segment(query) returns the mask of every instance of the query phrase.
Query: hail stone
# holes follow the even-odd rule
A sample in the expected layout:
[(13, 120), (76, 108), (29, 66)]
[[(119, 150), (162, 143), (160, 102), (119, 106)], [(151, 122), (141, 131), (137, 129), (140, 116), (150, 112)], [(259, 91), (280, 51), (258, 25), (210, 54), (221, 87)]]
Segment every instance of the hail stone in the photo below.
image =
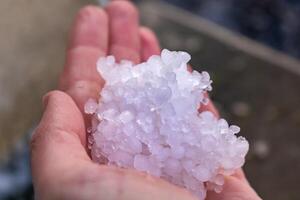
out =
[(229, 175), (242, 166), (249, 146), (247, 141), (242, 137), (235, 136), (241, 129), (237, 126), (228, 124), (225, 119), (219, 119), (210, 112), (206, 111), (199, 113), (198, 110), (207, 103), (206, 92), (212, 90), (210, 77), (207, 72), (200, 73), (196, 71), (191, 73), (187, 69), (187, 64), (192, 57), (187, 53), (171, 51), (164, 49), (160, 56), (152, 56), (146, 62), (136, 65), (129, 61), (116, 62), (113, 56), (104, 57), (100, 58), (97, 64), (97, 70), (106, 82), (97, 101), (90, 99), (85, 106), (85, 112), (92, 115), (92, 127), (88, 130), (92, 132), (90, 136), (92, 157), (96, 162), (119, 166), (125, 168), (133, 168), (165, 179), (176, 185), (187, 188), (201, 200), (205, 198), (207, 190), (212, 190), (216, 192), (220, 192), (224, 183), (224, 175)]

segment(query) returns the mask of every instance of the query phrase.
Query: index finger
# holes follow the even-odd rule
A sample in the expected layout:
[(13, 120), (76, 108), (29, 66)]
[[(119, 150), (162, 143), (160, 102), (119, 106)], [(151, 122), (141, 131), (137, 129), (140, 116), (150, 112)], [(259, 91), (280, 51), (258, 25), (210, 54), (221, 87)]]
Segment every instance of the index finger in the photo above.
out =
[(70, 38), (64, 70), (61, 76), (59, 87), (70, 95), (74, 100), (81, 111), (83, 112), (85, 102), (90, 98), (96, 98), (104, 82), (96, 70), (96, 63), (99, 57), (107, 55), (108, 41), (108, 18), (105, 11), (99, 7), (93, 6), (88, 6), (81, 9), (78, 13), (71, 31)]

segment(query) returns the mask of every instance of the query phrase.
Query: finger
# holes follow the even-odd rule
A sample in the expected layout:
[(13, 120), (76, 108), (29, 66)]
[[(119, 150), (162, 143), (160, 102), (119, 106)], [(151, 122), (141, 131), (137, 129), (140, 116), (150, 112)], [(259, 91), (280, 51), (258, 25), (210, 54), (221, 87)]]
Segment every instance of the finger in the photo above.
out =
[(261, 200), (261, 199), (249, 184), (233, 176), (228, 176), (225, 178), (225, 182), (223, 186), (223, 189), (221, 193), (217, 193), (213, 192), (212, 191), (208, 192), (206, 200), (231, 200), (235, 199), (246, 200)]
[(248, 183), (248, 181), (242, 168), (240, 168), (237, 170), (236, 171), (232, 176), (234, 176), (239, 179)]
[(108, 43), (108, 20), (106, 12), (101, 8), (94, 6), (87, 6), (80, 10), (76, 18), (72, 29), (71, 29), (69, 46), (67, 52), (67, 57), (64, 69), (60, 82), (60, 88), (66, 91), (73, 98), (82, 112), (85, 103), (88, 98), (94, 97), (96, 98), (101, 87), (104, 83), (96, 70), (96, 63), (99, 57), (107, 55)]
[(160, 53), (160, 46), (157, 38), (154, 32), (150, 29), (146, 27), (141, 27), (139, 31), (140, 32), (141, 44), (141, 59), (142, 61), (146, 61), (150, 56), (155, 55), (159, 55)]
[(45, 110), (41, 121), (32, 137), (31, 144), (31, 163), (33, 179), (36, 185), (43, 185), (52, 180), (58, 180), (57, 175), (61, 174), (65, 171), (68, 171), (75, 166), (79, 166), (80, 164), (90, 160), (85, 150), (84, 146), (86, 142), (84, 126), (82, 115), (70, 96), (63, 92), (58, 91), (54, 91), (47, 94), (44, 99), (45, 105)]
[(139, 23), (138, 12), (134, 5), (128, 1), (112, 1), (107, 7), (107, 11), (109, 18), (110, 41), (109, 48), (109, 53), (115, 56), (118, 61), (125, 59), (133, 61), (135, 63), (140, 63), (140, 46), (139, 27)]

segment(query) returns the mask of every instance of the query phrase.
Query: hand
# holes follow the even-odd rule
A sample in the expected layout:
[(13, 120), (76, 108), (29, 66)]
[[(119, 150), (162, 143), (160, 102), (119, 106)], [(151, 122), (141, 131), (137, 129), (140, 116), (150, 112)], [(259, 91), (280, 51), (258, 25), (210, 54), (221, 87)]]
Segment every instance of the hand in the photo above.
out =
[[(115, 55), (117, 59), (129, 59), (136, 63), (146, 60), (150, 56), (161, 52), (155, 35), (147, 28), (139, 27), (137, 10), (131, 3), (124, 1), (115, 1), (107, 6), (106, 10), (92, 6), (85, 7), (79, 12), (71, 32), (70, 43), (67, 52), (67, 59), (59, 84), (60, 91), (53, 91), (44, 96), (44, 114), (32, 138), (31, 147), (31, 160), (33, 180), (36, 198), (41, 199), (91, 199), (114, 200), (136, 200), (140, 199), (147, 200), (160, 199), (171, 200), (190, 200), (197, 199), (184, 189), (175, 186), (161, 179), (149, 176), (133, 170), (128, 170), (93, 163), (87, 152), (86, 128), (89, 124), (88, 116), (84, 114), (83, 107), (88, 98), (97, 98), (104, 82), (96, 71), (96, 62), (99, 57), (111, 54)], [(224, 190), (221, 194), (208, 193), (208, 200), (241, 199), (259, 199), (241, 173), (235, 176), (227, 177)], [(206, 109), (216, 112), (211, 102)]]

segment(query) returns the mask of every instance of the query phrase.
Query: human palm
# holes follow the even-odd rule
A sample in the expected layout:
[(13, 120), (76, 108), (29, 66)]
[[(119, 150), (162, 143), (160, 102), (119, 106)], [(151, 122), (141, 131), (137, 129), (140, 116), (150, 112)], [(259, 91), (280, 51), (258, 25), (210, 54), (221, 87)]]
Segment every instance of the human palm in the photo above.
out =
[[(32, 138), (31, 147), (31, 160), (33, 180), (36, 198), (41, 199), (93, 199), (114, 200), (157, 199), (166, 200), (173, 199), (188, 200), (197, 199), (186, 190), (173, 185), (161, 179), (132, 170), (96, 164), (92, 162), (87, 149), (86, 128), (90, 126), (88, 116), (84, 114), (83, 107), (88, 98), (97, 98), (104, 82), (96, 71), (96, 62), (99, 57), (113, 54), (118, 60), (127, 59), (137, 63), (146, 60), (149, 56), (160, 53), (159, 45), (155, 36), (149, 29), (139, 26), (137, 9), (128, 1), (114, 1), (107, 6), (106, 10), (93, 6), (85, 7), (78, 13), (70, 35), (70, 43), (68, 47), (66, 63), (59, 84), (60, 91), (53, 91), (44, 96), (44, 113), (40, 123)], [(209, 192), (207, 200), (259, 199), (248, 183), (241, 170), (233, 176), (227, 177), (223, 192), (217, 194)], [(211, 101), (204, 109), (217, 113)]]

